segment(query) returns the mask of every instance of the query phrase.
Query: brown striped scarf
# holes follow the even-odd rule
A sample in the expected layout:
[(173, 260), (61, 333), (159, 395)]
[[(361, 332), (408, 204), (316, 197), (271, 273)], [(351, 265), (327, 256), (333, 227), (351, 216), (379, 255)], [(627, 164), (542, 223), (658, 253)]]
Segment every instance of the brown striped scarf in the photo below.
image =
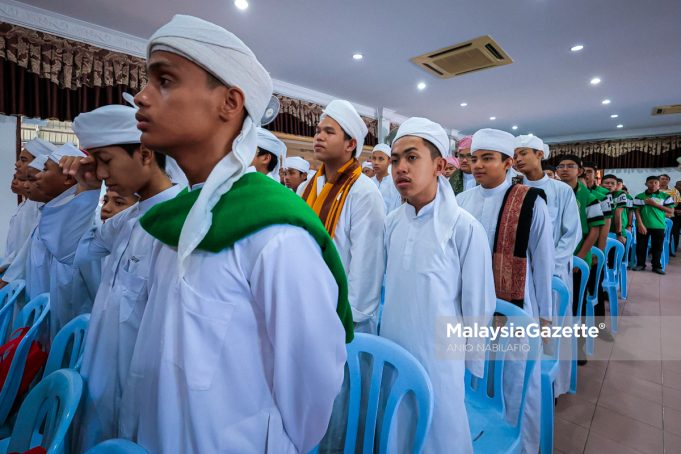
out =
[(318, 215), (329, 235), (333, 238), (338, 221), (348, 194), (352, 186), (362, 174), (362, 169), (357, 159), (353, 158), (340, 168), (335, 182), (326, 181), (321, 192), (317, 196), (317, 178), (325, 173), (325, 164), (321, 166), (305, 189), (302, 197), (306, 202)]

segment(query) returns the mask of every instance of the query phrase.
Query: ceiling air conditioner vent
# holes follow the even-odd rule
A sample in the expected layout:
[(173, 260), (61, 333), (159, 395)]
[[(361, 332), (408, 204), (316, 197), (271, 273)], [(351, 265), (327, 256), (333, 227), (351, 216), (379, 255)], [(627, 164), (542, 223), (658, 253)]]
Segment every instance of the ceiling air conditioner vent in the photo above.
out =
[(485, 35), (464, 43), (457, 44), (412, 58), (411, 61), (418, 65), (428, 72), (438, 77), (445, 79), (476, 71), (509, 64), (513, 62), (509, 55), (489, 36)]
[(672, 105), (660, 106), (654, 107), (652, 113), (653, 116), (659, 115), (680, 114), (681, 112), (681, 104), (675, 104), (677, 105)]

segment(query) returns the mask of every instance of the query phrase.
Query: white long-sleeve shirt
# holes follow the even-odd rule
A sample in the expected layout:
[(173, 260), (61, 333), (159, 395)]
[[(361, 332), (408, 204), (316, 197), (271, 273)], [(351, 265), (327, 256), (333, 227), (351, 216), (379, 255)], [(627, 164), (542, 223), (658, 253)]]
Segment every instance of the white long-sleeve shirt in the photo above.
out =
[(388, 214), (401, 205), (402, 199), (395, 186), (391, 175), (387, 174), (380, 182), (376, 176), (372, 177), (371, 180), (376, 184), (383, 199), (386, 215)]

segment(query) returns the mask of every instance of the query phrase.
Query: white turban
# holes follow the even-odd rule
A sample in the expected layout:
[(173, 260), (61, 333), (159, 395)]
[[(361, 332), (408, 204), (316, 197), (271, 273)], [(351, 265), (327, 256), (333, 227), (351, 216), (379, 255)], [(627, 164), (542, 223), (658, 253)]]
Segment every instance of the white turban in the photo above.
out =
[(286, 158), (287, 146), (268, 130), (258, 127), (257, 130), (257, 144), (258, 148), (269, 152), (277, 156), (277, 164), (273, 170), (267, 175), (279, 182), (279, 171), (282, 165), (282, 163)]
[(211, 23), (191, 16), (176, 15), (170, 22), (159, 29), (151, 36), (147, 46), (148, 61), (154, 51), (165, 51), (174, 53), (193, 62), (204, 69), (226, 85), (241, 88), (245, 97), (245, 108), (248, 114), (243, 123), (241, 131), (233, 142), (231, 151), (215, 165), (204, 184), (200, 194), (190, 211), (184, 223), (180, 236), (178, 247), (178, 253), (180, 276), (184, 276), (185, 270), (184, 262), (206, 235), (212, 224), (212, 209), (220, 199), (245, 172), (255, 157), (257, 146), (257, 130), (272, 95), (273, 88), (270, 76), (249, 48), (236, 36), (223, 28)]
[(450, 157), (450, 140), (445, 130), (439, 124), (425, 118), (417, 117), (412, 117), (405, 121), (399, 128), (393, 141), (394, 145), (400, 137), (409, 136), (416, 136), (428, 141), (437, 148), (443, 158)]
[(473, 154), (479, 150), (484, 150), (497, 151), (510, 157), (514, 157), (515, 143), (515, 137), (511, 134), (507, 132), (495, 129), (486, 128), (477, 131), (472, 137), (471, 152)]
[(389, 145), (381, 143), (379, 143), (373, 148), (372, 152), (378, 151), (382, 152), (388, 156), (390, 156), (391, 152), (391, 149)]
[(137, 121), (135, 117), (137, 109), (133, 107), (122, 105), (107, 105), (89, 112), (78, 115), (74, 120), (72, 128), (79, 140), (80, 146), (85, 150), (120, 144), (139, 144), (142, 132), (137, 128)]
[(550, 148), (548, 144), (544, 144), (543, 147), (544, 154), (544, 158), (542, 159), (549, 159), (550, 153)]
[(31, 161), (28, 165), (28, 166), (33, 168), (39, 171), (43, 171), (44, 169), (45, 164), (48, 159), (48, 155), (39, 155)]
[(526, 135), (521, 135), (516, 138), (515, 148), (528, 148), (540, 151), (543, 151), (544, 144), (542, 140), (536, 136)]
[(308, 173), (310, 169), (310, 163), (303, 158), (296, 156), (291, 157), (287, 157), (285, 161), (285, 167), (297, 170), (303, 173)]
[(86, 157), (87, 155), (70, 143), (66, 143), (58, 148), (56, 151), (50, 154), (48, 158), (58, 164), (62, 157), (68, 156), (73, 157)]
[(333, 100), (325, 108), (319, 120), (321, 120), (328, 116), (336, 121), (349, 136), (356, 140), (357, 146), (355, 153), (355, 158), (361, 154), (363, 147), (365, 138), (368, 132), (367, 126), (350, 102), (343, 100)]
[(57, 147), (53, 144), (49, 142), (39, 138), (35, 138), (24, 145), (24, 149), (30, 153), (35, 158), (43, 155), (48, 156), (55, 151), (56, 151)]
[(370, 161), (366, 161), (362, 163), (362, 170), (369, 168), (373, 170), (373, 166), (371, 162)]

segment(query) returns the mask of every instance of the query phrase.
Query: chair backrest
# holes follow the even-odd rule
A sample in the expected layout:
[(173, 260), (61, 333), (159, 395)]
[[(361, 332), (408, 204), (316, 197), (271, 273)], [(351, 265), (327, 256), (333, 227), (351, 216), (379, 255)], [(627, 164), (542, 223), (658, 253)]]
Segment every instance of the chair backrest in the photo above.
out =
[[(0, 425), (5, 424), (8, 416), (15, 400), (21, 383), (26, 362), (31, 345), (36, 338), (42, 325), (45, 321), (49, 312), (49, 295), (43, 293), (27, 304), (22, 313), (36, 300), (39, 301), (33, 305), (41, 308), (37, 319), (32, 325), (17, 347), (13, 358), (5, 381), (0, 391)], [(30, 308), (26, 312), (33, 311)]]
[(622, 263), (626, 265), (627, 264), (633, 242), (633, 235), (631, 231), (625, 230), (626, 243), (625, 248), (625, 252), (622, 261)]
[[(506, 352), (511, 351), (510, 342), (517, 342), (518, 338), (508, 338), (500, 337), (496, 340), (500, 344), (494, 353), (493, 377), (489, 377), (490, 365), (490, 352), (494, 349), (486, 348), (486, 358), (483, 378), (479, 379), (466, 372), (466, 393), (477, 393), (477, 398), (489, 402), (489, 408), (503, 409), (503, 382), (504, 360)], [(527, 337), (527, 344), (529, 348), (525, 367), (523, 386), (517, 420), (513, 424), (517, 434), (521, 429), (521, 425), (529, 380), (540, 354), (540, 337)], [(519, 307), (503, 300), (497, 299), (495, 312), (509, 318), (505, 321), (508, 325), (510, 319), (514, 327), (526, 326), (535, 323), (525, 311)], [(488, 393), (490, 379), (492, 382), (493, 396)]]
[(601, 282), (604, 266), (605, 261), (605, 257), (602, 251), (598, 247), (594, 246), (591, 249), (591, 254), (597, 258), (596, 277), (596, 282), (599, 283)]
[(23, 327), (31, 327), (40, 319), (42, 314), (49, 306), (49, 293), (43, 293), (35, 297), (25, 305), (19, 313), (14, 321), (13, 327), (13, 331)]
[[(565, 283), (561, 279), (556, 276), (552, 276), (552, 291), (558, 294), (558, 311), (553, 320), (553, 326), (565, 326), (567, 318), (568, 310), (571, 310), (571, 303), (569, 295), (569, 291)], [(552, 357), (555, 359), (560, 359), (560, 350), (561, 340), (558, 336), (550, 338)]]
[(9, 333), (8, 332), (11, 323), (15, 305), (18, 298), (25, 288), (25, 280), (14, 280), (1, 289), (0, 290), (0, 343), (4, 343)]
[[(433, 392), (429, 377), (421, 364), (406, 350), (388, 339), (368, 334), (356, 333), (353, 342), (347, 345), (347, 362), (349, 373), (350, 390), (347, 429), (345, 445), (347, 452), (355, 452), (359, 422), (362, 387), (360, 357), (367, 355), (372, 356), (373, 362), (369, 393), (367, 403), (363, 447), (363, 452), (373, 452), (378, 412), (379, 399), (381, 392), (388, 392), (385, 410), (382, 416), (382, 428), (380, 434), (379, 453), (387, 453), (388, 443), (397, 410), (404, 397), (410, 392), (414, 394), (418, 408), (418, 419), (412, 452), (421, 452), (431, 422), (433, 409)], [(387, 363), (396, 369), (396, 378), (388, 391), (382, 382), (385, 364)]]
[(614, 247), (615, 251), (615, 259), (611, 268), (607, 263), (605, 263), (606, 269), (606, 275), (612, 284), (617, 283), (618, 282), (614, 280), (617, 278), (619, 271), (619, 265), (621, 262), (624, 255), (624, 246), (621, 242), (617, 240), (612, 238), (608, 238), (606, 244), (604, 256), (607, 257), (609, 256), (610, 252)]
[(40, 446), (46, 449), (47, 453), (60, 453), (64, 451), (64, 443), (81, 398), (83, 387), (83, 381), (80, 375), (74, 371), (68, 370), (58, 370), (43, 379), (32, 389), (23, 402), (19, 410), (9, 443), (8, 452), (23, 452), (35, 447), (31, 445), (32, 439), (37, 432), (43, 434)]
[(589, 266), (586, 261), (577, 256), (573, 256), (573, 267), (579, 269), (581, 274), (580, 278), (579, 293), (578, 292), (579, 297), (578, 310), (577, 314), (582, 314), (582, 308), (584, 303), (584, 299), (590, 271)]
[(86, 454), (147, 454), (148, 452), (140, 446), (128, 440), (120, 439), (113, 439), (102, 442), (86, 452)]
[(90, 319), (90, 314), (81, 314), (65, 325), (57, 334), (52, 342), (50, 349), (43, 376), (47, 376), (56, 370), (65, 368), (79, 371), (82, 360), (84, 345)]

